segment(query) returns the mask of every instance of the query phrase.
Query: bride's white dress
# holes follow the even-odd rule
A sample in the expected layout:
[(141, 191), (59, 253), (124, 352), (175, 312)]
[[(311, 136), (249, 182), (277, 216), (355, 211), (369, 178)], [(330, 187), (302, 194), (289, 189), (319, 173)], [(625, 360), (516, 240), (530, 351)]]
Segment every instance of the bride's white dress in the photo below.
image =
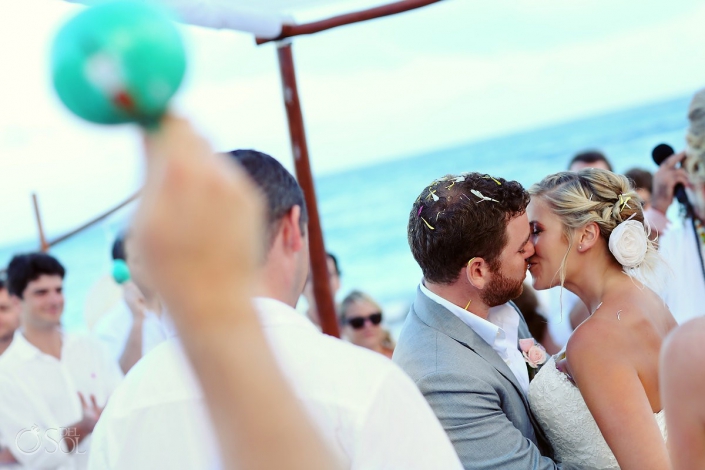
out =
[[(619, 467), (615, 458), (603, 437), (578, 388), (562, 373), (555, 367), (555, 360), (552, 356), (542, 367), (530, 384), (529, 393), (530, 406), (555, 451), (555, 460), (594, 469), (618, 469)], [(663, 411), (654, 415), (665, 441), (667, 437), (665, 418)]]

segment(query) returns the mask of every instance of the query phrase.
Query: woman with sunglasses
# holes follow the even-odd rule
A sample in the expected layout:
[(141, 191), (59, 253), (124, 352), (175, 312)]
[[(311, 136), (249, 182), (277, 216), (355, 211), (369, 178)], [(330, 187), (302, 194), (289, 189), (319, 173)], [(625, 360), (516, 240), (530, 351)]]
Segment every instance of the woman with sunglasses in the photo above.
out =
[(360, 291), (353, 291), (345, 297), (341, 304), (340, 311), (344, 337), (353, 344), (381, 353), (391, 359), (394, 348), (394, 344), (389, 334), (381, 325), (383, 316), (381, 307), (368, 295)]

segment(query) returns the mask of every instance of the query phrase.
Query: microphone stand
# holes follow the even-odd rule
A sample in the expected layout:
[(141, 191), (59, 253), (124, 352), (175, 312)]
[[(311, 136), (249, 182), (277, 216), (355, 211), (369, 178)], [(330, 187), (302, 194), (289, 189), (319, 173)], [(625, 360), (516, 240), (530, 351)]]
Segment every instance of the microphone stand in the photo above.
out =
[(697, 251), (704, 282), (705, 282), (705, 261), (703, 258), (702, 248), (702, 244), (700, 238), (697, 228), (695, 217), (695, 212), (687, 197), (682, 204), (686, 212), (686, 217), (690, 218), (692, 227), (696, 242)]

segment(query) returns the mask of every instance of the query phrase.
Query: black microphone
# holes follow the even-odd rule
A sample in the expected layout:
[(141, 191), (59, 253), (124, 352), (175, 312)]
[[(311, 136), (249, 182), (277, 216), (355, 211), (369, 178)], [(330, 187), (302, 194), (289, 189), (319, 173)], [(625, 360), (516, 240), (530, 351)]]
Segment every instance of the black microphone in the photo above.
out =
[[(652, 158), (655, 163), (660, 166), (664, 161), (675, 153), (674, 149), (669, 144), (661, 143), (652, 150)], [(683, 205), (688, 213), (690, 214), (691, 208), (684, 186), (679, 183), (674, 188), (674, 194), (679, 203)]]

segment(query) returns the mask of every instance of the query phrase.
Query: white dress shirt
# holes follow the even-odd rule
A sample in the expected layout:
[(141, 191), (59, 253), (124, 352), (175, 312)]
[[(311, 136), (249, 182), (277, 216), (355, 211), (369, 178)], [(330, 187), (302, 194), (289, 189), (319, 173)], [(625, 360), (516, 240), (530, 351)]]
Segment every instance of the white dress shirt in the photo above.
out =
[[(383, 356), (320, 333), (311, 322), (283, 303), (270, 299), (257, 299), (256, 304), (265, 333), (277, 361), (296, 394), (332, 450), (336, 451), (347, 468), (364, 470), (387, 469), (458, 469), (462, 467), (448, 438), (429, 406), (413, 382), (394, 364)], [(158, 347), (133, 368), (111, 399), (95, 431), (89, 468), (97, 470), (124, 469), (133, 470), (163, 468), (172, 470), (213, 469), (221, 468), (216, 438), (213, 433), (201, 391), (177, 340), (170, 340)]]
[(456, 316), (474, 331), (487, 343), (492, 347), (508, 366), (521, 386), (525, 394), (528, 394), (529, 380), (527, 364), (522, 354), (518, 348), (518, 330), (520, 319), (518, 312), (509, 304), (505, 304), (490, 308), (487, 321), (480, 317), (446, 300), (427, 289), (421, 281), (420, 286), (421, 291), (430, 299), (444, 307)]
[(665, 286), (654, 286), (661, 287), (664, 300), (678, 323), (682, 324), (693, 318), (703, 315), (702, 307), (705, 303), (705, 279), (703, 273), (703, 268), (697, 251), (701, 247), (692, 228), (692, 223), (690, 219), (686, 219), (681, 226), (672, 226), (659, 237), (659, 251), (669, 266), (661, 268), (666, 279)]
[(122, 378), (122, 373), (104, 346), (89, 336), (63, 333), (62, 339), (61, 359), (45, 354), (27, 341), (21, 332), (17, 331), (10, 346), (3, 355), (3, 359), (0, 363), (0, 432), (13, 455), (23, 468), (36, 469), (78, 470), (86, 468), (90, 443), (90, 436), (82, 441), (74, 452), (69, 454), (61, 436), (62, 429), (78, 422), (84, 417), (79, 395), (79, 391), (88, 400), (94, 395), (99, 406), (103, 406)]
[[(122, 300), (110, 311), (103, 316), (96, 324), (92, 333), (108, 347), (115, 360), (119, 361), (123, 353), (128, 340), (133, 323), (133, 316), (126, 302)], [(142, 357), (168, 338), (174, 336), (168, 316), (164, 309), (160, 315), (146, 309), (142, 326)]]

